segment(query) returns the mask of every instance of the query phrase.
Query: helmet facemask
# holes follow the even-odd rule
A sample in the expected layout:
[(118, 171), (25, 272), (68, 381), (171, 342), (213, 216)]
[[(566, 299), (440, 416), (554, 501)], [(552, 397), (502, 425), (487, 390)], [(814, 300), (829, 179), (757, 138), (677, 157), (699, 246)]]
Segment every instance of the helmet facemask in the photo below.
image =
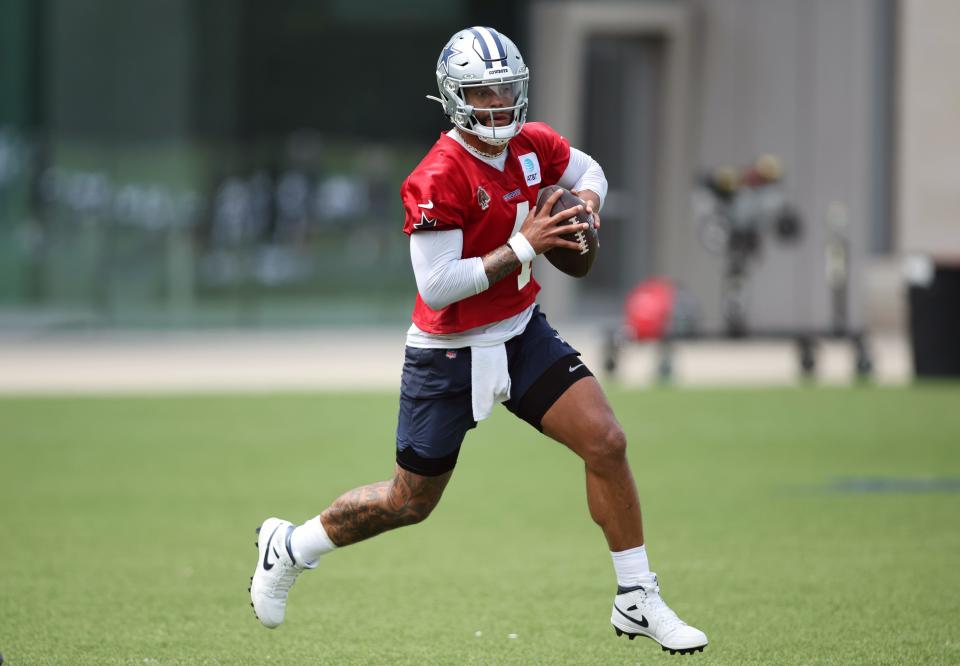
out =
[[(525, 121), (528, 104), (527, 94), (529, 79), (529, 74), (525, 71), (521, 74), (497, 79), (493, 81), (457, 82), (450, 78), (445, 79), (444, 84), (456, 101), (456, 107), (451, 117), (452, 121), (460, 130), (473, 134), (490, 145), (502, 146), (519, 133)], [(504, 117), (509, 113), (509, 122), (504, 122)], [(469, 105), (468, 100), (475, 103)]]

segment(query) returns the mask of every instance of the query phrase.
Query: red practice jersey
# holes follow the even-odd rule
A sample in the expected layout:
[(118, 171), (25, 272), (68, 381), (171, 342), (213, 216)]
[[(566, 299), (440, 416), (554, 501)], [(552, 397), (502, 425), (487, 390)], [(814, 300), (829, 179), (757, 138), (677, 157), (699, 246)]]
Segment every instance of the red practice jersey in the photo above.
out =
[[(401, 186), (401, 195), (405, 211), (404, 232), (408, 234), (461, 228), (463, 234), (462, 258), (481, 257), (505, 243), (520, 227), (527, 214), (535, 205), (540, 187), (556, 184), (568, 165), (570, 154), (569, 143), (547, 124), (529, 121), (510, 142), (503, 173), (473, 156), (457, 141), (444, 133)], [(421, 331), (437, 334), (455, 333), (508, 318), (520, 312), (533, 303), (540, 288), (527, 263), (483, 292), (438, 310), (431, 309), (417, 293), (412, 320)]]

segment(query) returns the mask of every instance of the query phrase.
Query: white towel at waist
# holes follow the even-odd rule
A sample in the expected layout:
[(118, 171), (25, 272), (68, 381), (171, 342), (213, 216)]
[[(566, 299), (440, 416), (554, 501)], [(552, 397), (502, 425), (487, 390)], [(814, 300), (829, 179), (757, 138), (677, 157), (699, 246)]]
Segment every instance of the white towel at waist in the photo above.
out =
[(488, 346), (471, 346), (471, 357), (472, 408), (474, 420), (479, 421), (489, 417), (495, 404), (503, 402), (509, 399), (510, 395), (511, 381), (509, 375), (505, 343)]

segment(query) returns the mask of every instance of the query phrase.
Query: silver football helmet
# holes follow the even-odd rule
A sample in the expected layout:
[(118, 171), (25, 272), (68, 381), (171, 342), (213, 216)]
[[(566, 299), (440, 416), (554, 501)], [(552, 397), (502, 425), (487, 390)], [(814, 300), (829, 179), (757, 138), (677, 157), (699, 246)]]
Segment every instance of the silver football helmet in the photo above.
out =
[[(436, 76), (441, 98), (427, 97), (441, 103), (447, 116), (459, 130), (475, 135), (490, 145), (502, 146), (519, 133), (525, 121), (528, 104), (529, 72), (517, 47), (510, 39), (491, 28), (477, 26), (459, 31), (446, 44), (437, 63)], [(509, 113), (509, 122), (498, 126), (497, 122), (506, 122)]]

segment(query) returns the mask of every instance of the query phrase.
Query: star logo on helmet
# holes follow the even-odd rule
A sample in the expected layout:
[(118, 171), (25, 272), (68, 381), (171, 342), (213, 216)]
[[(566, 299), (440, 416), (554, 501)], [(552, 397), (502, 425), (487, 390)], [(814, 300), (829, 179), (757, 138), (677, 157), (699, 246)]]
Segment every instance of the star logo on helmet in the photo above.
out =
[(450, 43), (443, 51), (441, 55), (440, 60), (444, 68), (444, 69), (448, 69), (448, 60), (456, 55), (462, 54), (462, 51), (461, 51), (451, 44)]

